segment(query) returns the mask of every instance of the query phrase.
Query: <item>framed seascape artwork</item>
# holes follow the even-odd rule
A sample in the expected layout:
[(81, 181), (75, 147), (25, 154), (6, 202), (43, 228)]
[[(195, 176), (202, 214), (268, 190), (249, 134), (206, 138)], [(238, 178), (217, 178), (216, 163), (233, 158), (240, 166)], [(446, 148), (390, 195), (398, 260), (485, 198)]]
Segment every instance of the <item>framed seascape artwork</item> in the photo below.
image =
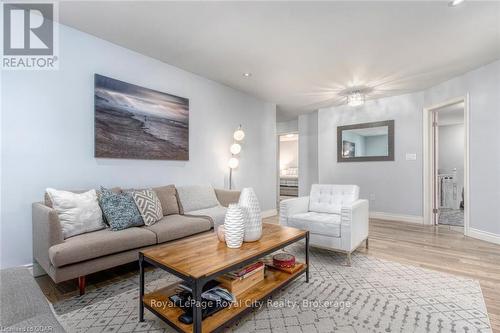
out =
[(153, 90), (95, 74), (94, 84), (95, 157), (102, 158), (142, 159), (155, 160), (189, 160), (189, 99)]

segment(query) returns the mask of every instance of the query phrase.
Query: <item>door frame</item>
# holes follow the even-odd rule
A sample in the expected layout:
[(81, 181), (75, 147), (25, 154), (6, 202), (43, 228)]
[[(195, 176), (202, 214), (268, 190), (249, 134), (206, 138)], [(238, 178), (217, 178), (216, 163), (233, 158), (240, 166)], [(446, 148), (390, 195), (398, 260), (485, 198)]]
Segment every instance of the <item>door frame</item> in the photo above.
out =
[(289, 134), (297, 134), (297, 159), (299, 163), (300, 153), (299, 151), (300, 147), (300, 135), (298, 130), (296, 131), (290, 131), (278, 133), (276, 137), (277, 147), (276, 152), (277, 150), (276, 161), (276, 170), (277, 184), (276, 207), (278, 207), (278, 211), (279, 211), (280, 203), (280, 138), (281, 136), (285, 136)]
[(444, 107), (463, 102), (464, 104), (464, 146), (464, 228), (464, 235), (468, 236), (470, 229), (470, 191), (469, 172), (470, 168), (469, 161), (469, 155), (470, 151), (469, 146), (470, 129), (469, 122), (470, 118), (469, 105), (469, 95), (467, 92), (465, 95), (455, 98), (450, 99), (444, 102), (423, 108), (423, 168), (424, 172), (423, 187), (423, 196), (424, 224), (434, 225), (433, 218), (434, 194), (433, 196), (434, 186), (434, 166), (435, 160), (434, 151), (433, 119), (434, 121), (433, 112)]

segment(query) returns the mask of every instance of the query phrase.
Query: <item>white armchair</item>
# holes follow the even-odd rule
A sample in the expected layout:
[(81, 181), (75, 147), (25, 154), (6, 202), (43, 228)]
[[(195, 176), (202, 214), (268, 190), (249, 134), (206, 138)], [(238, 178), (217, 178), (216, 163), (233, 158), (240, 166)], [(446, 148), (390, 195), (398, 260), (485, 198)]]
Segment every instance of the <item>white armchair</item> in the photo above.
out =
[(368, 249), (368, 229), (369, 207), (368, 200), (359, 200), (359, 187), (355, 185), (326, 185), (314, 184), (311, 189), (310, 196), (284, 200), (280, 204), (280, 224), (310, 231), (310, 245), (346, 253), (349, 266), (351, 263), (351, 254), (364, 241)]

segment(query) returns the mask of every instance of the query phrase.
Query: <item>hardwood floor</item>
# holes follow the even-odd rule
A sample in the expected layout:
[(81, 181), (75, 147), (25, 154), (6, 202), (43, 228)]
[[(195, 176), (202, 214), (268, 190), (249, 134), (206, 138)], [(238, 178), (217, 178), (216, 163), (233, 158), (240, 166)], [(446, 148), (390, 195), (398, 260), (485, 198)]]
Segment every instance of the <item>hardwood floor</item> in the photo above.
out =
[[(482, 289), (493, 331), (500, 333), (500, 246), (471, 238), (464, 237), (462, 233), (447, 226), (429, 226), (372, 219), (370, 223), (370, 247), (366, 250), (363, 245), (358, 251), (366, 254), (389, 260), (475, 279), (479, 281)], [(73, 281), (56, 285), (46, 276), (36, 278), (40, 286), (51, 302), (67, 298), (78, 294), (77, 283)], [(134, 274), (137, 268), (137, 264), (131, 264), (89, 276), (87, 284), (89, 288), (106, 285)], [(278, 216), (266, 218), (265, 222), (278, 223)]]

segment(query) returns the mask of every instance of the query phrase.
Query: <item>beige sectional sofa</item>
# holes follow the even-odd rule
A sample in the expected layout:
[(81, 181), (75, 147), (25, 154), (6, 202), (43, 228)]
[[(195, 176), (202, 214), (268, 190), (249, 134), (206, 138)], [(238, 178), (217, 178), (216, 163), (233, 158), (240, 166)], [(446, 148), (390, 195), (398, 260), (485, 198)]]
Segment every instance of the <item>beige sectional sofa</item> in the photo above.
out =
[[(133, 227), (118, 231), (112, 231), (108, 228), (71, 237), (64, 239), (57, 213), (51, 206), (51, 202), (45, 198), (45, 202), (40, 202), (32, 204), (33, 240), (33, 258), (56, 283), (79, 278), (80, 294), (84, 292), (86, 275), (131, 262), (136, 261), (140, 250), (210, 230), (222, 220), (227, 206), (233, 202), (238, 202), (240, 192), (215, 189), (209, 186), (194, 186), (180, 187), (172, 192), (172, 186), (155, 188), (163, 208), (164, 216), (161, 220), (150, 226)], [(175, 201), (172, 197), (173, 192), (175, 196)], [(178, 203), (178, 207), (172, 206)]]

